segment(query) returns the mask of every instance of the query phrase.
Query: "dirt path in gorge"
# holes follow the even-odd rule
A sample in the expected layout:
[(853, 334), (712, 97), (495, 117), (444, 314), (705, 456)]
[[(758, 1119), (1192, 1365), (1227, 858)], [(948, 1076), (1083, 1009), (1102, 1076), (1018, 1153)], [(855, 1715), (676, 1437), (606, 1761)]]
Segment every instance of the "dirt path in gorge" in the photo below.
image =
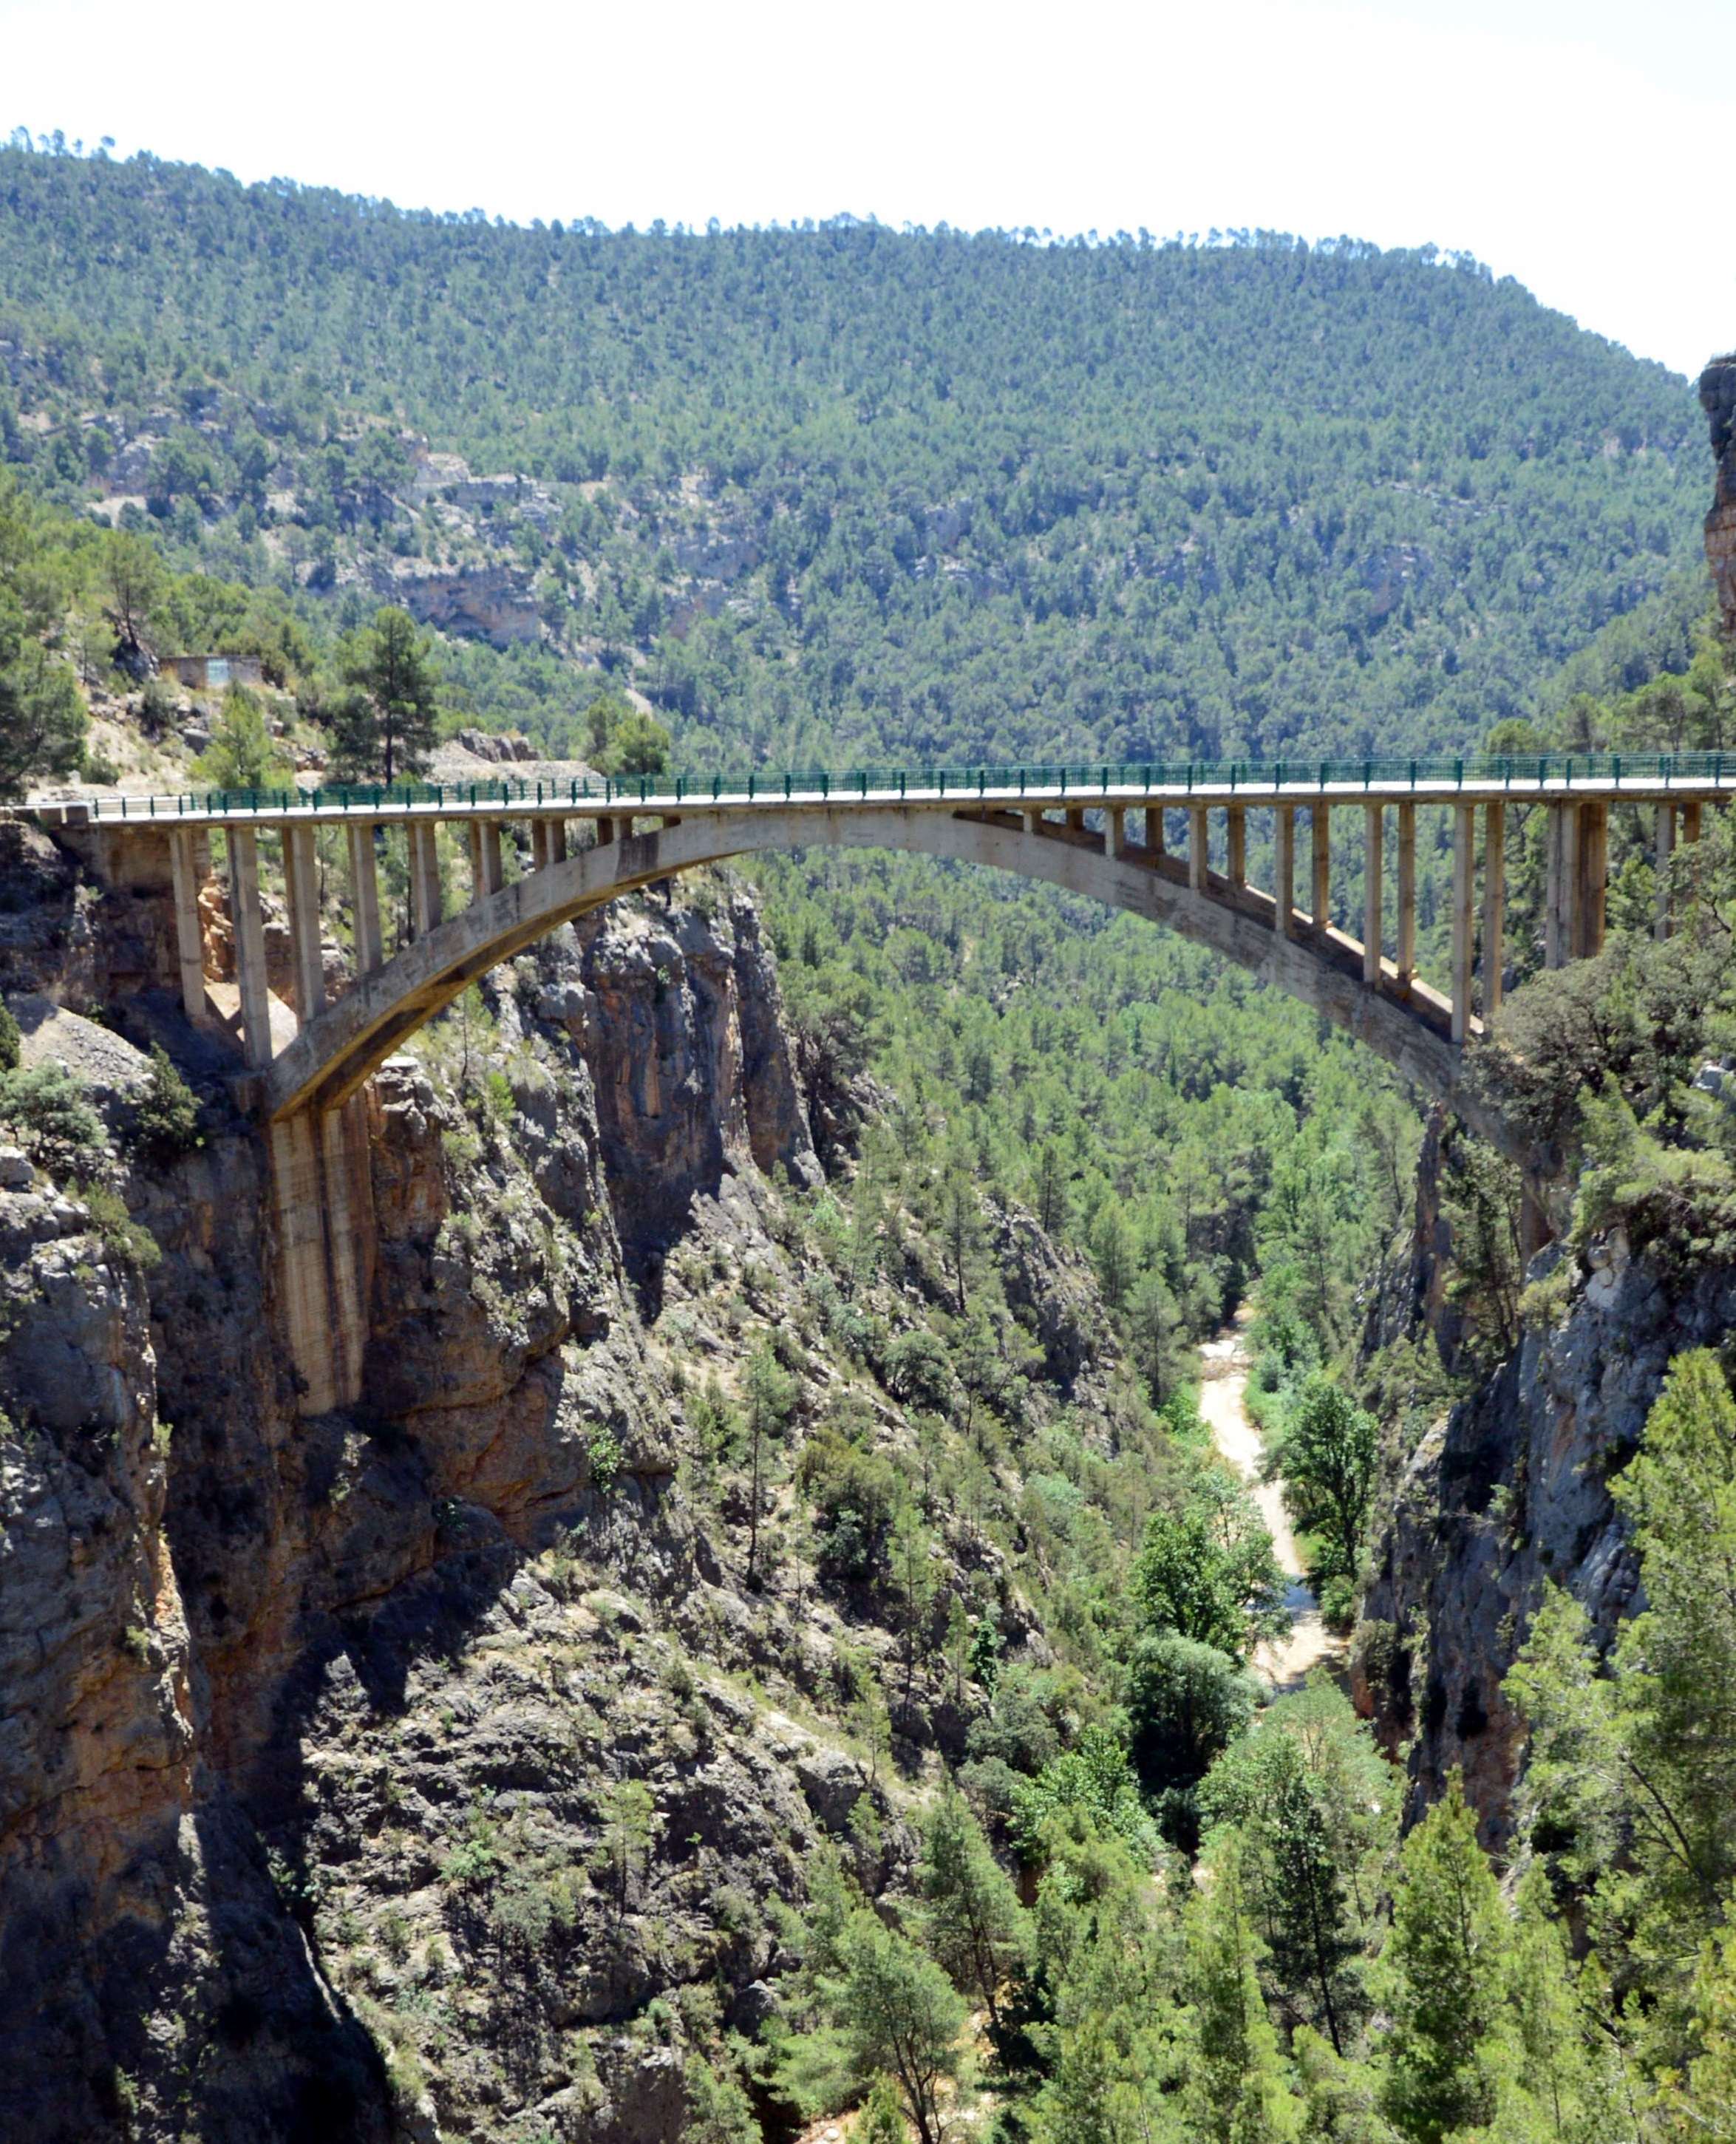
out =
[[(1313, 1592), (1306, 1582), (1279, 1481), (1262, 1482), (1259, 1477), (1264, 1454), (1260, 1432), (1247, 1412), (1243, 1398), (1249, 1367), (1239, 1329), (1234, 1328), (1201, 1347), (1200, 1411), (1218, 1450), (1247, 1480), (1272, 1538), (1277, 1560), (1288, 1582), (1284, 1601), (1292, 1621), (1287, 1635), (1262, 1643), (1254, 1654), (1254, 1670), (1277, 1690), (1298, 1687), (1313, 1665), (1342, 1656), (1346, 1642), (1327, 1629)], [(1238, 1328), (1246, 1318), (1238, 1313)]]

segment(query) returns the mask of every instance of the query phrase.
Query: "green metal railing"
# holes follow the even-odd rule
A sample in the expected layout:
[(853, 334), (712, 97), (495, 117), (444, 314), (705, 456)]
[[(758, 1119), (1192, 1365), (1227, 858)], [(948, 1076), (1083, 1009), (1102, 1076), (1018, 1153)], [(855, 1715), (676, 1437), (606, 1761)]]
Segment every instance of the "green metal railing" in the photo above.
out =
[(213, 790), (166, 797), (90, 799), (92, 818), (171, 821), (181, 816), (275, 815), (296, 809), (396, 809), (420, 805), (455, 810), (493, 804), (528, 805), (569, 812), (636, 806), (660, 810), (704, 802), (876, 799), (1058, 795), (1084, 802), (1118, 791), (1182, 792), (1362, 788), (1459, 789), (1468, 784), (1528, 790), (1560, 784), (1718, 787), (1736, 782), (1736, 754), (1696, 752), (1664, 754), (1490, 755), (1008, 766), (984, 764), (903, 768), (873, 767), (643, 775), (562, 783), (511, 778), (461, 784), (420, 782), (260, 790)]

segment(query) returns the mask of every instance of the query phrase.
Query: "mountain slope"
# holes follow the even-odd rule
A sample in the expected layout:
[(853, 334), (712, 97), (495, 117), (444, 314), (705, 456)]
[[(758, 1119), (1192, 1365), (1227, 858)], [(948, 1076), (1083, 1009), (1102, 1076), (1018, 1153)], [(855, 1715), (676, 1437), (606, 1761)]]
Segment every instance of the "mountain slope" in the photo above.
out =
[[(506, 705), (558, 747), (568, 711), (596, 690), (571, 661), (624, 669), (669, 712), (688, 762), (757, 757), (1152, 755), (1447, 744), (1528, 707), (1539, 679), (1693, 557), (1700, 424), (1689, 390), (1464, 261), (1260, 236), (1213, 251), (1131, 242), (1044, 249), (1008, 234), (895, 233), (871, 224), (697, 235), (496, 226), (140, 159), (125, 164), (0, 151), (0, 350), (16, 408), (0, 407), (6, 451), (64, 497), (136, 498), (180, 561), (352, 598), (489, 568), (512, 600), (481, 622), (508, 651), (467, 681), (480, 711)], [(490, 468), (527, 481), (479, 486)]]

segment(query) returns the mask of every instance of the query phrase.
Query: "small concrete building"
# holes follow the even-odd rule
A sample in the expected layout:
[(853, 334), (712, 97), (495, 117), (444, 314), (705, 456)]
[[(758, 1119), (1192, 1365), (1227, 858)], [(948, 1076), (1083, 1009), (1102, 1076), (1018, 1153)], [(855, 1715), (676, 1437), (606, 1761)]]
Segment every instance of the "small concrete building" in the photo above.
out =
[(257, 686), (262, 682), (261, 661), (258, 656), (209, 653), (169, 656), (160, 658), (159, 669), (165, 676), (175, 678), (183, 688), (191, 691), (219, 690), (229, 685)]

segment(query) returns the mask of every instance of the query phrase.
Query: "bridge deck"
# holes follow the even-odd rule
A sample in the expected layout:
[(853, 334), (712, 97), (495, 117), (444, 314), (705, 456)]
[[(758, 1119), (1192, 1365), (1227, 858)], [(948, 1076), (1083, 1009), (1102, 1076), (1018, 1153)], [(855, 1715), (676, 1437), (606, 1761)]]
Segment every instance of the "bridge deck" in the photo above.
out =
[(185, 826), (220, 826), (239, 820), (258, 825), (442, 819), (684, 814), (779, 810), (792, 804), (956, 811), (972, 805), (1013, 811), (1307, 807), (1312, 805), (1714, 801), (1736, 793), (1736, 754), (1686, 753), (1584, 757), (1560, 755), (1146, 767), (876, 770), (662, 777), (552, 783), (504, 779), (476, 783), (119, 795), (39, 799), (21, 808), (46, 824), (73, 826), (168, 821)]

